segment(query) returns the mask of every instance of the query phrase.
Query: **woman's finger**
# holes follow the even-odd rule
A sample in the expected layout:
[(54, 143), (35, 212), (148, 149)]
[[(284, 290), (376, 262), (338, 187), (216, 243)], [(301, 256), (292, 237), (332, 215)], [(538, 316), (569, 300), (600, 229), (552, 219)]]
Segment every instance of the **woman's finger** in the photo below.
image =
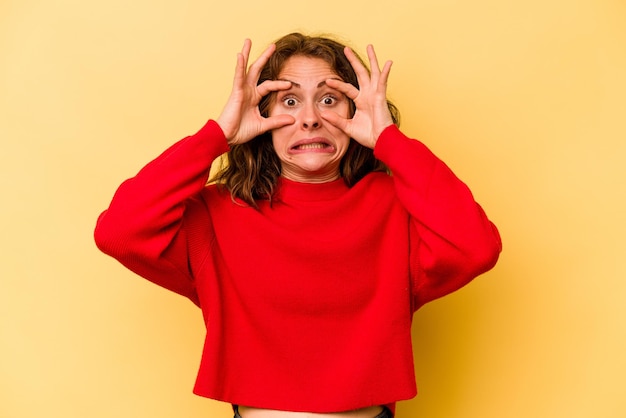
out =
[(261, 131), (265, 132), (295, 123), (295, 120), (293, 116), (285, 114), (277, 115), (265, 118), (262, 118), (261, 123)]
[(248, 65), (249, 56), (251, 48), (251, 40), (247, 38), (247, 39), (244, 40), (244, 44), (242, 49), (241, 54), (244, 60), (243, 62), (244, 66), (244, 72)]
[(354, 101), (359, 95), (359, 91), (356, 87), (349, 83), (344, 82), (340, 80), (334, 79), (327, 79), (326, 84), (330, 87), (337, 90), (345, 95), (350, 99)]
[(261, 97), (275, 91), (286, 90), (292, 87), (291, 82), (283, 80), (266, 80), (257, 86), (257, 92)]
[(348, 47), (344, 48), (344, 53), (349, 61), (357, 76), (358, 81), (360, 86), (363, 86), (366, 81), (369, 81), (370, 77), (368, 71), (363, 64), (357, 57), (355, 53)]
[(259, 57), (256, 61), (251, 64), (248, 71), (248, 75), (251, 81), (252, 81), (256, 84), (259, 78), (262, 69), (276, 49), (276, 45), (271, 43)]
[(233, 88), (237, 89), (242, 87), (245, 77), (245, 58), (241, 52), (237, 54), (237, 60), (235, 69), (235, 73), (233, 79)]
[(341, 130), (349, 135), (352, 135), (349, 131), (349, 125), (351, 121), (338, 115), (338, 114), (332, 111), (325, 111), (321, 113), (321, 117), (332, 125)]
[(368, 58), (370, 63), (371, 73), (372, 82), (376, 85), (382, 84), (386, 86), (392, 63), (390, 60), (386, 61), (381, 71), (380, 66), (373, 45), (368, 45), (367, 50)]
[(369, 44), (366, 49), (369, 61), (372, 78), (377, 78), (380, 74), (380, 69), (375, 51), (373, 45)]
[(393, 62), (394, 61), (389, 60), (387, 61), (386, 61), (382, 71), (381, 70), (380, 78), (380, 82), (382, 82), (385, 86), (387, 85), (390, 72)]

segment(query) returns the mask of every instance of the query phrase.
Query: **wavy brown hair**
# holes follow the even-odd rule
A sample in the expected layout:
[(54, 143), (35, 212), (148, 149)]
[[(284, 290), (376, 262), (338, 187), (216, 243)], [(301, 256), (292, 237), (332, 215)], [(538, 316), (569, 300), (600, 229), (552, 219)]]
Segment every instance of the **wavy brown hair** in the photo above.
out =
[[(281, 163), (273, 147), (271, 132), (266, 132), (243, 144), (233, 145), (227, 154), (227, 161), (223, 161), (218, 171), (210, 181), (229, 189), (233, 200), (237, 197), (256, 209), (256, 200), (272, 200), (281, 172)], [(276, 48), (261, 72), (258, 83), (277, 79), (286, 61), (292, 56), (303, 56), (323, 59), (343, 81), (359, 88), (356, 74), (344, 53), (345, 45), (326, 36), (309, 36), (298, 33), (292, 33), (282, 37), (275, 42)], [(374, 157), (373, 150), (362, 145), (351, 138), (348, 149), (340, 164), (340, 175), (350, 188), (368, 173), (376, 171), (389, 171), (383, 163)], [(261, 99), (259, 107), (262, 116), (267, 117), (271, 106), (275, 97), (275, 93), (271, 93)], [(394, 124), (399, 125), (399, 110), (388, 100), (388, 105)], [(350, 99), (350, 116), (354, 116), (355, 104)]]

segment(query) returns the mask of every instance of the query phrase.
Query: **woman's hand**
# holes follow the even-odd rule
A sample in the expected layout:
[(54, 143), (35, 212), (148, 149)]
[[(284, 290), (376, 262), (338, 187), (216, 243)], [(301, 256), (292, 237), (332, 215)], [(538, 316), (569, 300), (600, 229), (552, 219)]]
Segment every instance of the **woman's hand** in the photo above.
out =
[(231, 145), (244, 143), (267, 131), (296, 122), (291, 115), (281, 115), (265, 118), (261, 116), (258, 106), (263, 96), (271, 92), (291, 88), (291, 83), (284, 81), (268, 80), (256, 86), (262, 69), (275, 49), (275, 45), (270, 45), (256, 61), (248, 68), (248, 60), (252, 42), (246, 38), (242, 51), (237, 56), (237, 62), (231, 94), (217, 122), (226, 136), (227, 141)]
[(373, 149), (380, 135), (384, 129), (394, 123), (388, 107), (386, 94), (388, 77), (391, 69), (392, 61), (387, 61), (381, 71), (374, 49), (372, 45), (367, 45), (367, 53), (371, 70), (371, 76), (350, 48), (345, 47), (345, 54), (355, 71), (359, 85), (359, 89), (348, 83), (333, 79), (326, 80), (327, 85), (338, 90), (354, 101), (356, 108), (354, 116), (350, 119), (345, 119), (333, 112), (325, 112), (321, 114), (323, 118), (352, 137), (361, 144)]

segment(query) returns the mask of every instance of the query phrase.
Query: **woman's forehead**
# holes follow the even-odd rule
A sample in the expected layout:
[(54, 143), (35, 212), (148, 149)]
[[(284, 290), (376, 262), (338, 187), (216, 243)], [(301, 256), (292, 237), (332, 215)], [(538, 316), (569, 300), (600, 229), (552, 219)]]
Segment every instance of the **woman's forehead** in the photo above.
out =
[(279, 73), (277, 78), (283, 80), (290, 81), (294, 87), (299, 87), (305, 82), (308, 84), (314, 83), (318, 88), (322, 86), (328, 78), (340, 78), (334, 69), (324, 60), (320, 58), (304, 56), (295, 56), (287, 59)]

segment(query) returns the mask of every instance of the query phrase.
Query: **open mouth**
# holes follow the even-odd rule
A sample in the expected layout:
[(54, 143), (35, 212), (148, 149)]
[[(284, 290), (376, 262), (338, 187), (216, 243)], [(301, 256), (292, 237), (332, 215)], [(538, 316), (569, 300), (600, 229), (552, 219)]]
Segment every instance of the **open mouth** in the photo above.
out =
[(324, 138), (317, 137), (319, 138), (312, 138), (301, 140), (297, 142), (291, 147), (291, 152), (334, 152), (335, 148), (329, 141)]
[(297, 145), (292, 148), (294, 150), (302, 150), (321, 149), (330, 148), (330, 145), (325, 143), (316, 142), (314, 143), (310, 143)]

